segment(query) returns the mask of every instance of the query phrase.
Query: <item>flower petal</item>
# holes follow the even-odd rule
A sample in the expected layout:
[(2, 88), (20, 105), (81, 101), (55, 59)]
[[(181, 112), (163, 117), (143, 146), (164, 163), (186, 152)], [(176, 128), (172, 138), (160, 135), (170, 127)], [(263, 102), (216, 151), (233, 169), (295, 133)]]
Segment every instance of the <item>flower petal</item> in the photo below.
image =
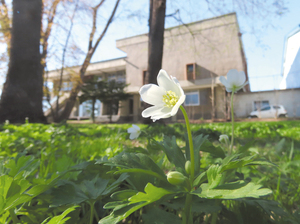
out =
[(162, 98), (163, 100), (163, 95), (166, 94), (165, 90), (156, 85), (152, 84), (149, 84), (142, 86), (140, 90), (139, 91), (141, 97), (143, 101), (144, 101), (149, 104), (154, 105), (160, 104), (163, 103)]
[(227, 78), (228, 84), (232, 87), (233, 85), (238, 86), (242, 85), (246, 80), (245, 73), (243, 71), (239, 72), (235, 69), (231, 69), (227, 74)]
[(226, 91), (228, 92), (232, 92), (232, 88), (226, 87)]
[(232, 69), (228, 71), (227, 76), (227, 81), (230, 86), (235, 85), (237, 80), (238, 80), (239, 73), (238, 72), (236, 69)]
[(219, 79), (219, 80), (225, 87), (229, 86), (229, 84), (224, 76), (220, 76)]
[(160, 112), (164, 106), (162, 105), (156, 105), (154, 106), (146, 108), (143, 112), (142, 110), (142, 117), (146, 118), (151, 116), (157, 113), (161, 113)]
[(136, 131), (133, 127), (131, 127), (127, 129), (127, 133), (132, 133)]
[(178, 101), (172, 109), (171, 114), (171, 116), (173, 116), (177, 113), (180, 106), (184, 103), (186, 96), (184, 95), (182, 95), (179, 99)]
[(132, 127), (131, 127), (127, 129), (127, 133), (132, 133), (141, 131), (140, 130), (140, 128), (136, 125), (132, 124)]
[(239, 75), (237, 81), (238, 86), (243, 85), (246, 81), (246, 76), (244, 72), (242, 71), (238, 72)]
[(137, 125), (132, 124), (132, 127), (137, 131), (141, 130), (140, 129)]
[(180, 97), (181, 96), (181, 92), (179, 88), (178, 89), (178, 85), (174, 82), (173, 78), (170, 77), (165, 70), (160, 70), (160, 71), (157, 77), (157, 81), (158, 85), (167, 91), (171, 90), (172, 91), (178, 96)]
[(160, 112), (158, 112), (155, 114), (151, 116), (151, 119), (154, 121), (164, 118), (168, 118), (172, 116), (171, 115), (172, 108), (164, 107), (163, 107)]
[(129, 137), (131, 140), (138, 138), (139, 134), (140, 133), (131, 133)]
[(157, 106), (158, 105), (154, 106), (153, 106), (146, 109), (142, 112), (142, 116), (146, 118), (149, 117), (154, 120), (158, 120), (162, 118), (167, 118), (171, 116), (171, 112), (172, 108), (164, 107), (163, 105)]
[(246, 85), (248, 84), (248, 81), (239, 86), (237, 86), (235, 91), (237, 92), (237, 91), (241, 89)]

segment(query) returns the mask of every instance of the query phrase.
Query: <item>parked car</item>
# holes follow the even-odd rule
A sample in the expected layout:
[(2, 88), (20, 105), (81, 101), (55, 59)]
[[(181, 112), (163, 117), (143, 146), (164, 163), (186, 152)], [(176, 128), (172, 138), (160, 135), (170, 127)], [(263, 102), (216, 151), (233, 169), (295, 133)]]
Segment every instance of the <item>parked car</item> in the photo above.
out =
[(249, 116), (249, 118), (269, 118), (284, 117), (288, 117), (287, 111), (285, 109), (282, 105), (268, 105), (263, 107), (259, 110), (252, 111)]

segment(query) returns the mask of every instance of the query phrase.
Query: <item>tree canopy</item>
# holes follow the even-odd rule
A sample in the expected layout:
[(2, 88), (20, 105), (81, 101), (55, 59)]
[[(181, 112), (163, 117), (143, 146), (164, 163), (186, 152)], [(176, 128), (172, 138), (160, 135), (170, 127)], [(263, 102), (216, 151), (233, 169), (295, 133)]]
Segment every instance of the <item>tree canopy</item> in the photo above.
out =
[(81, 93), (79, 97), (80, 103), (90, 100), (92, 101), (92, 112), (91, 116), (94, 123), (95, 119), (94, 113), (96, 100), (98, 99), (108, 107), (108, 113), (110, 121), (111, 122), (112, 121), (112, 117), (114, 110), (118, 110), (119, 106), (119, 101), (123, 101), (128, 99), (131, 95), (125, 92), (125, 88), (129, 85), (123, 82), (119, 82), (113, 79), (111, 80), (97, 80), (93, 79), (84, 83), (81, 89)]

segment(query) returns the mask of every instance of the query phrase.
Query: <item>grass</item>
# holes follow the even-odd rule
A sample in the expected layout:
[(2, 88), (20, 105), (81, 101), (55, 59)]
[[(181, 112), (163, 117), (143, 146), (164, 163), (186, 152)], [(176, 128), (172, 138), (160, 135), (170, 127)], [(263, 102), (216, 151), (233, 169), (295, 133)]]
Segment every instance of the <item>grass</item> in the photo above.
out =
[[(96, 178), (109, 178), (110, 182), (114, 181), (114, 176), (108, 172), (110, 168), (99, 165), (95, 165), (95, 161), (100, 161), (104, 158), (110, 158), (123, 151), (134, 152), (141, 152), (149, 154), (157, 163), (161, 163), (167, 170), (171, 167), (161, 158), (163, 154), (152, 145), (151, 139), (162, 141), (165, 136), (175, 136), (178, 146), (185, 147), (185, 125), (180, 123), (165, 125), (155, 123), (150, 126), (138, 124), (143, 132), (137, 140), (130, 140), (127, 131), (131, 124), (55, 124), (47, 125), (27, 123), (19, 126), (7, 124), (0, 127), (0, 177), (5, 176), (13, 177), (16, 182), (12, 191), (18, 189), (18, 180), (26, 181), (33, 186), (44, 187), (40, 194), (27, 203), (16, 205), (18, 216), (23, 223), (41, 223), (48, 217), (52, 217), (70, 207), (70, 204), (50, 208), (49, 204), (54, 198), (61, 197), (56, 190), (68, 186), (80, 186), (78, 189)], [(257, 122), (236, 122), (235, 129), (236, 148), (246, 145), (250, 154), (263, 157), (275, 164), (275, 167), (263, 166), (256, 169), (250, 167), (243, 170), (245, 177), (255, 179), (264, 186), (274, 190), (269, 199), (274, 199), (288, 211), (292, 213), (297, 210), (300, 203), (299, 185), (300, 181), (300, 120), (295, 121)], [(231, 123), (208, 123), (204, 124), (191, 124), (193, 134), (201, 134), (208, 135), (211, 142), (217, 146), (220, 134), (231, 135)], [(82, 201), (73, 213), (83, 220), (85, 215), (90, 214), (90, 202)], [(99, 198), (97, 214), (103, 217), (107, 214), (101, 203), (110, 200), (108, 195)], [(216, 162), (208, 154), (202, 153), (202, 169), (212, 162)], [(0, 205), (0, 223), (5, 223), (10, 213), (6, 211), (1, 212)], [(76, 218), (72, 217), (70, 223), (77, 223)], [(41, 212), (34, 212), (38, 206)]]

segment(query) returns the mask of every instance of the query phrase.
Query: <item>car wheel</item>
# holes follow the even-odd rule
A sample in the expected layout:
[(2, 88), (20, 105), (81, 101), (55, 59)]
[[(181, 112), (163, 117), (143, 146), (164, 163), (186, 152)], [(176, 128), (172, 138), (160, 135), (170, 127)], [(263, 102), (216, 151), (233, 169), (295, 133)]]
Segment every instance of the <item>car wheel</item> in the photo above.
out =
[(280, 114), (279, 117), (281, 118), (285, 118), (286, 116), (286, 114)]
[(251, 115), (253, 116), (249, 116), (252, 118), (259, 118), (255, 115)]

